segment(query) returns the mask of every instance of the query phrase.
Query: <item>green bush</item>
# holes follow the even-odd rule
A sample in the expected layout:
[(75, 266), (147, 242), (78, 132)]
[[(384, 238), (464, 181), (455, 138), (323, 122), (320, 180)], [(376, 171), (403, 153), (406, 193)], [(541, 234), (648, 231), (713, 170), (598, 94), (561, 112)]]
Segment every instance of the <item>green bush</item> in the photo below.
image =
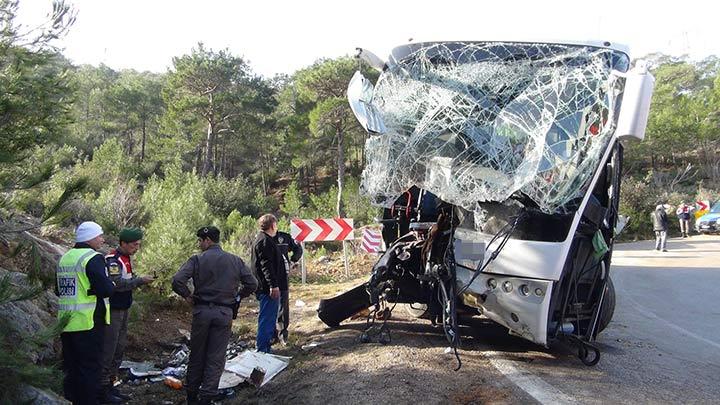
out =
[(0, 185), (17, 189), (11, 196), (12, 205), (16, 208), (33, 216), (42, 217), (46, 207), (51, 206), (62, 194), (70, 178), (72, 169), (66, 167), (74, 161), (77, 151), (73, 148), (66, 145), (61, 147), (36, 147), (31, 156), (18, 165), (0, 170)]
[(654, 188), (650, 187), (646, 182), (630, 177), (626, 177), (622, 179), (620, 198), (620, 214), (627, 216), (631, 219), (623, 231), (623, 238), (628, 239), (647, 239), (653, 237), (653, 232), (651, 219), (650, 215), (655, 208), (657, 204), (663, 201), (663, 196), (658, 196), (655, 192)]
[(170, 279), (191, 254), (197, 251), (195, 232), (199, 227), (214, 223), (210, 208), (204, 197), (204, 182), (194, 173), (182, 173), (179, 163), (174, 163), (167, 169), (165, 178), (161, 179), (156, 176), (150, 179), (142, 197), (142, 203), (149, 220), (145, 230), (145, 237), (137, 258), (138, 268), (143, 273), (155, 272), (157, 278), (155, 285), (164, 291), (170, 291)]
[(225, 244), (225, 249), (240, 256), (249, 265), (252, 243), (257, 233), (257, 222), (255, 218), (250, 216), (242, 216), (238, 211), (234, 211), (227, 217), (226, 226), (227, 238)]
[(255, 212), (250, 214), (255, 217), (258, 217), (266, 213), (271, 213), (276, 211), (278, 206), (278, 202), (273, 196), (269, 195), (265, 195), (262, 191), (258, 189), (253, 200), (254, 206), (256, 208)]
[(257, 211), (255, 198), (256, 194), (252, 187), (244, 177), (239, 177), (231, 180), (220, 177), (218, 178), (209, 178), (205, 180), (205, 198), (212, 212), (219, 217), (227, 217), (234, 209), (243, 215), (254, 215)]
[(136, 180), (133, 179), (125, 181), (116, 180), (107, 185), (100, 193), (97, 198), (92, 199), (88, 202), (91, 208), (96, 221), (102, 226), (106, 234), (116, 234), (125, 226), (137, 224), (142, 210), (140, 198), (141, 198)]
[(96, 195), (101, 192), (107, 185), (110, 182), (118, 180), (123, 181), (129, 179), (134, 178), (138, 169), (136, 163), (123, 150), (122, 146), (117, 138), (110, 138), (93, 151), (92, 159), (83, 161), (75, 168), (78, 175), (88, 177), (89, 181), (87, 191)]
[(355, 178), (351, 178), (347, 180), (343, 194), (343, 199), (345, 206), (346, 214), (348, 218), (353, 218), (355, 228), (374, 223), (374, 218), (382, 216), (382, 209), (371, 205), (369, 199), (363, 196), (359, 192), (359, 181)]
[(285, 191), (283, 204), (281, 206), (281, 211), (286, 214), (291, 218), (301, 218), (302, 216), (304, 204), (300, 191), (297, 185), (297, 182), (294, 181), (290, 183)]
[(333, 186), (324, 193), (317, 195), (309, 195), (310, 201), (309, 206), (304, 213), (310, 218), (332, 218), (336, 216), (337, 192), (337, 187)]

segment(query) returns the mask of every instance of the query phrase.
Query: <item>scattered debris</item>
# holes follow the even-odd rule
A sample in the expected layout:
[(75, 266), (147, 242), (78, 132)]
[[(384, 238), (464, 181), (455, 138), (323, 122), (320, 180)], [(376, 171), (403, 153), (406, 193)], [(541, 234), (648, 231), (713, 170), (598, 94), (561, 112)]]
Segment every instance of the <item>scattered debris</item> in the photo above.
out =
[(306, 306), (306, 303), (303, 301), (299, 299), (297, 299), (295, 303), (295, 307), (302, 307)]
[[(219, 388), (225, 396), (230, 397), (234, 396), (235, 392), (232, 388), (246, 382), (258, 388), (266, 383), (281, 371), (286, 368), (289, 363), (290, 357), (286, 357), (261, 353), (252, 352), (248, 350), (249, 342), (238, 338), (235, 342), (230, 342), (226, 351), (226, 368), (221, 377)], [(153, 362), (123, 361), (120, 368), (129, 370), (125, 384), (136, 386), (146, 383), (155, 383), (162, 382), (169, 387), (176, 390), (182, 389), (183, 385), (182, 380), (186, 377), (190, 351), (188, 345), (181, 343), (173, 343), (170, 347), (176, 347), (172, 353), (164, 352), (169, 360), (163, 364), (163, 369), (157, 368)], [(189, 339), (191, 333), (183, 329), (177, 329), (184, 339)], [(306, 303), (298, 300), (302, 305)]]
[(226, 350), (226, 360), (234, 357), (245, 350), (248, 350), (249, 344), (245, 341), (239, 339), (235, 342), (230, 342)]
[(185, 329), (178, 329), (178, 332), (189, 342), (191, 337), (190, 333), (191, 332)]
[(190, 349), (184, 344), (183, 344), (171, 355), (172, 359), (168, 363), (169, 366), (177, 367), (183, 364), (187, 364), (189, 360), (189, 355)]
[(168, 367), (164, 369), (163, 368), (162, 375), (167, 376), (175, 377), (180, 379), (184, 378), (187, 372), (187, 368), (186, 364), (178, 367)]
[(222, 376), (219, 388), (229, 388), (238, 385), (242, 382), (247, 381), (258, 387), (262, 386), (272, 379), (281, 371), (287, 367), (291, 358), (288, 357), (247, 350), (238, 356), (226, 362), (225, 371)]
[(301, 349), (304, 351), (308, 351), (314, 348), (323, 344), (323, 342), (312, 342), (301, 346)]
[(154, 363), (148, 362), (143, 362), (123, 361), (120, 366), (120, 369), (129, 369), (130, 374), (134, 379), (139, 378), (155, 376), (162, 375), (162, 371), (155, 367)]
[(164, 379), (164, 384), (170, 387), (171, 388), (178, 390), (182, 389), (183, 385), (182, 381), (174, 377), (170, 376), (166, 376)]

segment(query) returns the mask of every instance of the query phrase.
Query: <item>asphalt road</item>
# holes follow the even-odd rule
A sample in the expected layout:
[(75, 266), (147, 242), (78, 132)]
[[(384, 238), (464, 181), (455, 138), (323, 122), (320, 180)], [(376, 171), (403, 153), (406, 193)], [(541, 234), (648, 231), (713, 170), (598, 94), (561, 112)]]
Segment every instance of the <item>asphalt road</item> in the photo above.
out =
[(599, 335), (597, 343), (603, 352), (600, 363), (593, 367), (585, 366), (576, 358), (572, 347), (557, 346), (544, 350), (518, 340), (508, 341), (507, 337), (477, 336), (487, 343), (485, 355), (499, 372), (540, 403), (720, 403), (720, 236), (694, 236), (688, 239), (674, 238), (668, 241), (668, 252), (658, 252), (653, 249), (654, 243), (649, 241), (615, 245), (611, 273), (617, 292), (617, 304), (613, 320), (607, 329)]

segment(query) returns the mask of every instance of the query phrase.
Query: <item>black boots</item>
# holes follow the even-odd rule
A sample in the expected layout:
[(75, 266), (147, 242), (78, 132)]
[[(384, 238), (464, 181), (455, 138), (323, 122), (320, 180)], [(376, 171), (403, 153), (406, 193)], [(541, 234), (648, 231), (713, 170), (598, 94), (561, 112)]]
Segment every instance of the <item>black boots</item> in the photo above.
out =
[(116, 387), (113, 386), (110, 390), (110, 393), (115, 396), (120, 398), (126, 401), (131, 399), (131, 396), (123, 393)]
[(101, 394), (99, 400), (100, 404), (121, 404), (127, 400), (113, 393), (114, 387), (102, 387)]

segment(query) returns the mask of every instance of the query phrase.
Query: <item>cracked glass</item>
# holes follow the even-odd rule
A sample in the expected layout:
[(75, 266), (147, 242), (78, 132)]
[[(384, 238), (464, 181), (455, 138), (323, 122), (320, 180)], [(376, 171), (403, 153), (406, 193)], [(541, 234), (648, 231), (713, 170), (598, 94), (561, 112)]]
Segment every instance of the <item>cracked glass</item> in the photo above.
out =
[(379, 78), (368, 104), (381, 121), (383, 133), (371, 135), (366, 143), (367, 164), (362, 177), (361, 189), (379, 205), (390, 206), (399, 195), (414, 185), (429, 190), (445, 201), (473, 211), (479, 202), (515, 200), (548, 214), (571, 212), (576, 209), (614, 133), (624, 81), (617, 73), (628, 71), (628, 56), (616, 50), (590, 46), (528, 43), (483, 43), (447, 42), (414, 44), (394, 49), (386, 68)]

